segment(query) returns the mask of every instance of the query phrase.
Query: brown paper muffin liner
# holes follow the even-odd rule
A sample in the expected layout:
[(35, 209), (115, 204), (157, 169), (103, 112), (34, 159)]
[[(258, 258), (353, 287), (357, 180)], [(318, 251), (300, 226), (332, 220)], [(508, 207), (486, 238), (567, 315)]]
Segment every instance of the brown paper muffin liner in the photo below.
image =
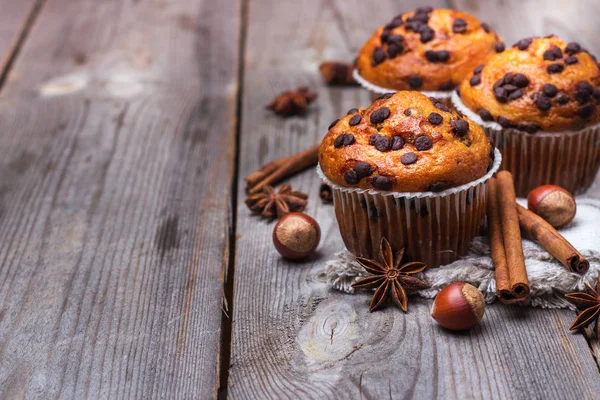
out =
[[(383, 94), (390, 93), (394, 93), (399, 90), (393, 89), (389, 89), (378, 86), (373, 84), (364, 79), (355, 68), (353, 72), (353, 77), (361, 86), (369, 91), (371, 96), (371, 100), (373, 101), (379, 98)], [(421, 93), (429, 97), (434, 97), (439, 99), (445, 104), (450, 107), (452, 107), (451, 97), (452, 95), (452, 91), (418, 91)]]
[(459, 257), (467, 253), (470, 241), (480, 233), (486, 213), (486, 195), (487, 181), (498, 170), (501, 160), (500, 152), (495, 149), (495, 161), (489, 172), (480, 179), (458, 187), (439, 192), (401, 193), (342, 187), (329, 181), (318, 166), (317, 170), (319, 175), (332, 188), (335, 212), (342, 238), (347, 249), (356, 256), (374, 259), (378, 257), (381, 238), (385, 237), (395, 251), (405, 247), (405, 254), (409, 260), (422, 261), (432, 268), (453, 262)]
[(503, 160), (500, 169), (510, 171), (513, 175), (517, 197), (526, 197), (530, 191), (539, 186), (546, 184), (559, 185), (574, 194), (584, 193), (592, 184), (600, 167), (600, 124), (588, 127), (579, 131), (555, 132), (540, 132), (531, 134), (514, 129), (503, 129), (498, 123), (484, 121), (475, 113), (463, 104), (459, 96), (454, 92), (452, 99), (454, 107), (469, 118), (483, 127), (487, 135), (501, 152)]

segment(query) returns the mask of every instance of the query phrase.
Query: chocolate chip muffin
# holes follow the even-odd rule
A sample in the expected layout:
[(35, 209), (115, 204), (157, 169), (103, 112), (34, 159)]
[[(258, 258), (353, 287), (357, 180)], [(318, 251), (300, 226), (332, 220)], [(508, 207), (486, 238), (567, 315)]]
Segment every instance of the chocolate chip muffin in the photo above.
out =
[(477, 66), (461, 85), (453, 100), (455, 106), (484, 127), (488, 135), (494, 139), (504, 156), (503, 168), (513, 172), (518, 196), (525, 197), (529, 191), (540, 185), (550, 183), (560, 185), (573, 192), (584, 192), (593, 181), (600, 165), (600, 134), (597, 126), (600, 121), (600, 68), (595, 58), (577, 43), (566, 43), (555, 36), (521, 39), (510, 48)]
[(446, 9), (434, 9), (430, 7), (422, 7), (413, 12), (398, 15), (385, 25), (380, 27), (363, 46), (356, 61), (357, 80), (372, 91), (377, 87), (386, 91), (404, 90), (441, 91), (449, 94), (475, 67), (497, 52), (504, 50), (504, 45), (500, 37), (486, 24), (482, 23), (471, 15), (458, 11)]
[(332, 188), (335, 208), (340, 230), (346, 246), (353, 254), (363, 257), (376, 257), (381, 238), (385, 237), (396, 249), (405, 248), (409, 257), (435, 267), (450, 262), (467, 251), (469, 241), (478, 233), (484, 218), (486, 182), (500, 164), (500, 155), (492, 147), (482, 128), (459, 113), (452, 110), (438, 99), (428, 97), (416, 91), (402, 91), (381, 96), (370, 107), (350, 110), (346, 116), (333, 122), (319, 148), (319, 173)]

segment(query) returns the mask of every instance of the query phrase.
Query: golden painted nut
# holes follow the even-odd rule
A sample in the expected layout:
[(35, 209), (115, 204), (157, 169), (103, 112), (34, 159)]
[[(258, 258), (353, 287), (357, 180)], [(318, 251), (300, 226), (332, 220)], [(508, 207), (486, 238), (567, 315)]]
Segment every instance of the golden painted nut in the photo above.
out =
[(567, 225), (573, 220), (576, 214), (576, 203), (572, 194), (562, 187), (554, 185), (543, 185), (532, 190), (528, 196), (528, 209), (541, 217), (554, 227), (558, 229)]
[(432, 307), (431, 316), (443, 327), (450, 330), (460, 331), (469, 329), (476, 325), (482, 319), (485, 309), (485, 302), (483, 296), (480, 291), (470, 284), (462, 282), (455, 282), (450, 284), (441, 290), (435, 299)]
[(300, 212), (293, 212), (287, 214), (280, 219), (273, 230), (273, 242), (276, 249), (284, 258), (298, 260), (306, 258), (313, 254), (317, 247), (320, 241), (320, 228), (318, 224), (312, 217)]

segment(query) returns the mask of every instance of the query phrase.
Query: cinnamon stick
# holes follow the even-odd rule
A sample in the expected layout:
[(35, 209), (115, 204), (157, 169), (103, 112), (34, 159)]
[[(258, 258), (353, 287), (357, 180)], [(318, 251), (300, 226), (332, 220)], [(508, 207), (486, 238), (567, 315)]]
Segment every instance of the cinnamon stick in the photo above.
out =
[(497, 174), (498, 190), (498, 200), (500, 208), (500, 216), (510, 279), (511, 291), (514, 297), (521, 299), (527, 298), (529, 294), (529, 284), (525, 266), (521, 235), (519, 224), (518, 214), (516, 206), (516, 197), (513, 178), (511, 173), (507, 171), (502, 171)]
[(498, 205), (497, 183), (496, 178), (492, 178), (489, 182), (487, 209), (489, 232), (489, 238), (492, 257), (495, 268), (496, 292), (498, 297), (503, 301), (512, 301), (513, 297), (511, 292), (509, 272), (507, 263), (503, 236)]
[(291, 156), (276, 160), (266, 165), (258, 171), (249, 175), (246, 179), (248, 183), (247, 190), (248, 194), (254, 194), (260, 192), (265, 185), (272, 185), (288, 177), (309, 167), (317, 164), (318, 160), (318, 153), (319, 145), (316, 145), (304, 151)]
[(527, 236), (536, 241), (548, 252), (565, 266), (569, 271), (584, 274), (589, 270), (589, 261), (578, 251), (558, 232), (551, 225), (538, 215), (518, 204), (517, 208), (520, 226)]

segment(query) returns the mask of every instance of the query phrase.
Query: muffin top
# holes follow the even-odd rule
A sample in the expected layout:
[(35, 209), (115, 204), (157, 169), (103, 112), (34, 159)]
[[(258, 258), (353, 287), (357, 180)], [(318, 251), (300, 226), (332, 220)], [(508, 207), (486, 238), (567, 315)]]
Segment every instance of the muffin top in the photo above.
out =
[(513, 128), (528, 132), (576, 130), (600, 122), (600, 114), (598, 106), (600, 99), (600, 68), (594, 57), (576, 43), (565, 43), (554, 35), (546, 38), (527, 38), (519, 41), (511, 48), (490, 58), (487, 62), (476, 67), (460, 87), (460, 96), (463, 103), (470, 109), (479, 114), (484, 121), (495, 121), (505, 128)]
[(468, 183), (485, 175), (492, 162), (492, 147), (482, 128), (436, 99), (428, 97), (416, 91), (402, 91), (383, 95), (367, 108), (349, 110), (347, 115), (333, 122), (319, 148), (319, 161), (321, 169), (330, 181), (341, 186), (385, 191), (406, 192), (440, 191)]
[(357, 70), (364, 79), (374, 84), (388, 89), (403, 90), (414, 89), (428, 91), (449, 91), (455, 88), (472, 70), (476, 66), (497, 52), (504, 50), (504, 44), (488, 25), (465, 13), (447, 9), (433, 9), (428, 6), (409, 13), (398, 15), (389, 23), (379, 28), (363, 46), (356, 61)]

